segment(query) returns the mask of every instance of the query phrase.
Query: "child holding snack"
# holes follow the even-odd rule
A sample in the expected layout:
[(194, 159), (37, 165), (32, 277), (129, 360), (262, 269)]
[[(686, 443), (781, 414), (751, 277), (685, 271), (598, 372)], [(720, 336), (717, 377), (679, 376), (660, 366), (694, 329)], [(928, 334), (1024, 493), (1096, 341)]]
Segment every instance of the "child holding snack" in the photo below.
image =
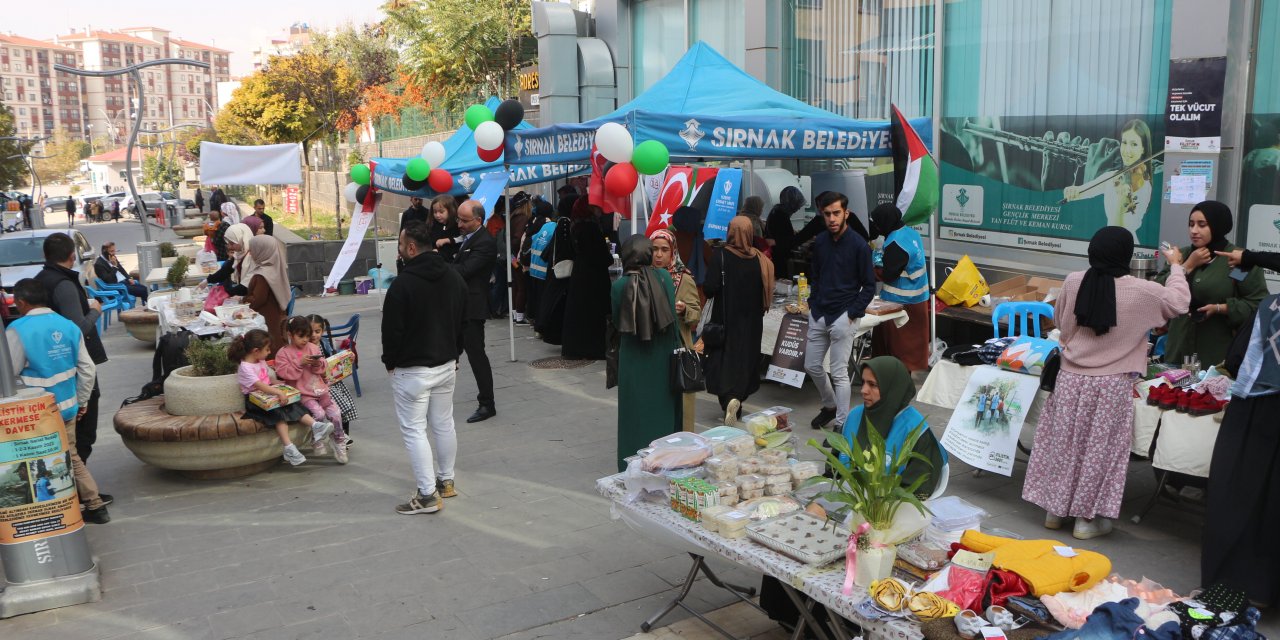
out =
[(228, 357), (239, 364), (237, 376), (242, 392), (246, 395), (244, 417), (275, 428), (284, 449), (283, 458), (293, 466), (301, 465), (306, 459), (291, 440), (288, 431), (288, 422), (297, 420), (311, 429), (314, 441), (320, 443), (334, 428), (334, 424), (314, 420), (299, 403), (283, 405), (269, 410), (260, 408), (250, 400), (249, 394), (256, 391), (276, 395), (283, 401), (288, 397), (286, 392), (271, 385), (270, 369), (265, 362), (271, 350), (270, 337), (266, 331), (254, 329), (234, 339), (228, 349)]
[[(347, 438), (346, 445), (349, 450), (355, 442), (350, 433), (352, 422), (359, 417), (354, 396), (342, 380), (330, 384), (329, 389), (330, 395), (341, 411), (341, 419)], [(311, 342), (319, 347), (322, 355), (326, 358), (330, 357), (339, 351), (327, 336), (330, 330), (330, 322), (325, 318), (317, 314), (313, 314), (307, 317), (311, 324), (312, 330)]]
[[(285, 321), (283, 328), (289, 342), (277, 351), (275, 362), (276, 373), (281, 379), (301, 392), (301, 405), (317, 420), (326, 420), (333, 424), (334, 457), (341, 465), (348, 462), (346, 446), (347, 437), (343, 429), (340, 409), (330, 396), (329, 386), (325, 379), (325, 359), (318, 346), (312, 343), (313, 330), (309, 320), (301, 316), (294, 316)], [(325, 453), (325, 442), (317, 439), (314, 452), (318, 455)]]

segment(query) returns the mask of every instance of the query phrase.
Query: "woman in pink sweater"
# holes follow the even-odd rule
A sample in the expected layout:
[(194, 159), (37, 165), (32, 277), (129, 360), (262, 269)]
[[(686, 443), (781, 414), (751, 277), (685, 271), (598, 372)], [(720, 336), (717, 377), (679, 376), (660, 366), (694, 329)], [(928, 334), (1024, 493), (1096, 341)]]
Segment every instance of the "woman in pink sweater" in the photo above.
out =
[[(312, 329), (310, 321), (303, 316), (295, 316), (285, 321), (284, 331), (288, 336), (289, 343), (277, 351), (275, 359), (275, 370), (279, 378), (300, 391), (301, 395), (300, 403), (315, 420), (332, 422), (333, 426), (334, 459), (341, 464), (346, 464), (348, 460), (346, 441), (347, 437), (343, 428), (340, 409), (330, 396), (328, 383), (324, 380), (325, 360), (318, 345), (311, 343)], [(324, 455), (326, 446), (323, 440), (317, 440), (314, 446), (316, 455)]]
[(1163, 252), (1170, 265), (1170, 274), (1164, 286), (1127, 275), (1134, 248), (1132, 233), (1121, 227), (1109, 226), (1096, 232), (1089, 244), (1089, 270), (1068, 275), (1055, 305), (1055, 320), (1061, 332), (1061, 367), (1054, 390), (1040, 416), (1022, 495), (1024, 499), (1046, 509), (1045, 528), (1060, 529), (1065, 518), (1075, 518), (1073, 537), (1085, 540), (1111, 532), (1110, 519), (1118, 517), (1123, 495), (1134, 414), (1132, 394), (1135, 378), (1147, 369), (1148, 331), (1187, 311), (1191, 296), (1177, 247)]

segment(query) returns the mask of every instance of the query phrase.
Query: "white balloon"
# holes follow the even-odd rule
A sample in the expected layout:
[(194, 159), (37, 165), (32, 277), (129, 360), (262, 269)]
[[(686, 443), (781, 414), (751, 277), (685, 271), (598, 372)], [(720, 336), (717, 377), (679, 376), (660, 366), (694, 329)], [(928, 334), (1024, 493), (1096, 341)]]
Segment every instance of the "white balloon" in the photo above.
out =
[(355, 203), (358, 189), (359, 189), (360, 185), (354, 182), (351, 182), (344, 188), (343, 193), (344, 197), (348, 202)]
[(617, 163), (625, 163), (631, 161), (634, 149), (634, 142), (628, 130), (621, 124), (611, 122), (603, 124), (597, 131), (595, 141), (598, 150), (607, 160)]
[(491, 151), (500, 147), (504, 141), (505, 133), (501, 126), (496, 121), (487, 121), (479, 125), (476, 129), (474, 133), (476, 143), (479, 148), (487, 151)]
[(435, 141), (429, 141), (422, 147), (421, 156), (431, 168), (438, 168), (444, 163), (446, 155), (446, 150), (442, 143)]

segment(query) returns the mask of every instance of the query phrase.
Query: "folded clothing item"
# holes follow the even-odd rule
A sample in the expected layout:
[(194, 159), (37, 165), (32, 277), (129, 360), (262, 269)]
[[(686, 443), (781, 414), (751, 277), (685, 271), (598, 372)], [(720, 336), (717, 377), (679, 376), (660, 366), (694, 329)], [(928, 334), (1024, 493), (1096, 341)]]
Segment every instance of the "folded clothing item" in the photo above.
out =
[(979, 553), (995, 551), (993, 567), (1012, 571), (1021, 577), (1036, 596), (1087, 590), (1108, 576), (1111, 571), (1111, 563), (1108, 558), (1096, 552), (1072, 548), (1073, 554), (1061, 554), (1056, 547), (1071, 548), (1063, 543), (1051, 540), (1017, 540), (989, 535), (976, 530), (969, 530), (964, 533), (961, 543), (964, 547)]

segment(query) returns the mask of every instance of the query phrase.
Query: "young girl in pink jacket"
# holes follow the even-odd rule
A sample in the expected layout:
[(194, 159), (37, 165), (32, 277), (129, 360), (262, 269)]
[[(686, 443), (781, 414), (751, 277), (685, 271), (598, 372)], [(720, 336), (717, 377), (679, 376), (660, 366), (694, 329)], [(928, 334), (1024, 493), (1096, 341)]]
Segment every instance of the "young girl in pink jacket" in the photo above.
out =
[[(346, 441), (347, 437), (343, 428), (340, 409), (330, 396), (329, 387), (324, 377), (325, 361), (318, 346), (311, 342), (312, 325), (305, 317), (295, 316), (285, 321), (285, 330), (290, 342), (276, 353), (275, 368), (278, 377), (301, 392), (301, 404), (316, 420), (332, 422), (334, 426), (332, 435), (334, 442), (334, 458), (341, 464), (346, 464), (348, 460)], [(323, 455), (327, 451), (323, 439), (315, 442), (315, 455)]]

